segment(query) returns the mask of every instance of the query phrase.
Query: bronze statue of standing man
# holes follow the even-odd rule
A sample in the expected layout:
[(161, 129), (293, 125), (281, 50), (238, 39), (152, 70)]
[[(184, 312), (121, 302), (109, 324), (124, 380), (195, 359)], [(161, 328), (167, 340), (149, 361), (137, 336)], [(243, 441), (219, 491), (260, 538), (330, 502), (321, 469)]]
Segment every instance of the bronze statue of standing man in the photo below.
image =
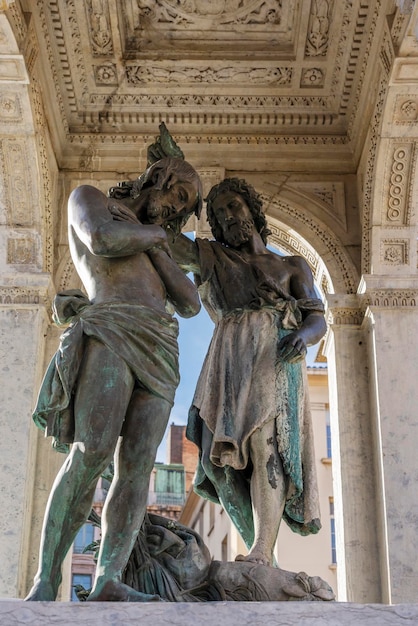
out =
[(216, 241), (198, 239), (194, 242), (175, 232), (170, 239), (174, 256), (183, 267), (195, 273), (202, 301), (215, 324), (214, 333), (201, 371), (189, 416), (187, 435), (200, 449), (199, 464), (195, 482), (196, 493), (223, 505), (249, 548), (249, 555), (238, 559), (268, 565), (273, 563), (273, 551), (282, 517), (295, 532), (302, 534), (316, 533), (320, 527), (312, 428), (307, 393), (305, 358), (307, 346), (317, 343), (325, 333), (324, 306), (315, 292), (312, 274), (305, 260), (296, 256), (279, 257), (266, 248), (268, 230), (260, 198), (252, 186), (237, 178), (229, 178), (212, 188), (207, 199), (207, 215)]
[(149, 481), (157, 450), (164, 433), (179, 380), (177, 339), (178, 325), (173, 312), (187, 318), (198, 313), (200, 306), (197, 289), (171, 258), (164, 226), (171, 222), (177, 231), (192, 212), (199, 213), (202, 200), (201, 185), (195, 170), (181, 158), (163, 158), (154, 163), (139, 179), (111, 189), (108, 197), (94, 187), (84, 185), (72, 191), (68, 206), (70, 248), (73, 260), (87, 293), (87, 299), (79, 292), (67, 292), (58, 295), (55, 305), (57, 319), (72, 322), (62, 336), (60, 347), (45, 376), (34, 418), (59, 445), (71, 443), (71, 450), (54, 484), (46, 512), (41, 543), (39, 568), (27, 600), (55, 600), (61, 579), (61, 564), (78, 531), (89, 516), (97, 480), (110, 462), (114, 460), (115, 473), (103, 511), (101, 544), (95, 580), (88, 600), (135, 601), (154, 599), (123, 584), (121, 577), (142, 523), (146, 509)]

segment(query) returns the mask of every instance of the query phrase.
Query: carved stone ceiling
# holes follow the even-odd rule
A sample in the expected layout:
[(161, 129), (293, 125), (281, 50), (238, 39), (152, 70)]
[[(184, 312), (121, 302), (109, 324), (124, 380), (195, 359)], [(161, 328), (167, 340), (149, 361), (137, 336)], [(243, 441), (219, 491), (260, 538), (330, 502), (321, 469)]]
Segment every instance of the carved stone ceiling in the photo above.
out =
[(397, 15), (395, 0), (22, 0), (38, 42), (47, 94), (47, 113), (60, 166), (77, 169), (81, 156), (88, 151), (100, 158), (103, 168), (112, 166), (112, 154), (123, 159), (134, 153), (137, 162), (149, 140), (157, 134), (159, 121), (164, 120), (190, 160), (207, 165), (223, 165), (234, 169), (269, 169), (354, 171), (361, 149), (370, 109), (370, 89), (384, 62), (377, 52), (377, 42), (392, 28), (389, 45), (393, 46), (395, 21), (400, 32), (403, 20)]

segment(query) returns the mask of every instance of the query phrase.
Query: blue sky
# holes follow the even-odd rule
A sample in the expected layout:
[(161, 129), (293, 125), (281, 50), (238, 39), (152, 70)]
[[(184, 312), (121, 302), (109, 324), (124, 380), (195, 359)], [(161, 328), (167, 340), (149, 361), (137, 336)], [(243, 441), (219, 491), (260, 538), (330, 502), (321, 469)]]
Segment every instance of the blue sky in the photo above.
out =
[[(176, 392), (175, 401), (169, 420), (169, 425), (173, 422), (178, 425), (187, 423), (187, 419), (188, 411), (192, 401), (197, 380), (211, 339), (214, 326), (203, 306), (201, 310), (197, 316), (187, 319), (178, 318), (180, 330), (179, 336), (180, 370), (180, 383)], [(158, 451), (156, 460), (160, 462), (167, 462), (166, 455), (165, 437)]]

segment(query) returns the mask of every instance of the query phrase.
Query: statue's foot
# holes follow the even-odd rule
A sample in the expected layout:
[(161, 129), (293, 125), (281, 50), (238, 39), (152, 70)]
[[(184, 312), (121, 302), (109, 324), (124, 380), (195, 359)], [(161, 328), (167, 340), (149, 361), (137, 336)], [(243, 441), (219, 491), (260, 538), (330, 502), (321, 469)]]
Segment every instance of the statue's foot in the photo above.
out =
[(88, 597), (87, 601), (123, 602), (148, 602), (163, 601), (159, 595), (146, 594), (135, 590), (127, 585), (123, 583), (110, 580), (104, 583), (101, 587), (97, 586)]
[(272, 566), (272, 558), (270, 558), (264, 553), (260, 551), (256, 550), (251, 550), (248, 555), (237, 555), (235, 561), (241, 561), (259, 564), (263, 565)]
[(39, 581), (34, 584), (29, 593), (26, 597), (24, 601), (54, 601), (56, 598), (56, 591), (50, 582)]

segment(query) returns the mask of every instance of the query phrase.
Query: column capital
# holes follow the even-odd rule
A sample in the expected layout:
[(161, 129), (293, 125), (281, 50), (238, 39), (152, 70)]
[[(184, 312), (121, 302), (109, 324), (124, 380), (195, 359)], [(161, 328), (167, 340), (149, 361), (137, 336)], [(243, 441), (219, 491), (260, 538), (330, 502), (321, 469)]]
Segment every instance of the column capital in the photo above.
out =
[(364, 299), (362, 294), (327, 294), (326, 298), (327, 304), (327, 322), (333, 326), (361, 326), (363, 320), (366, 307), (364, 303)]

